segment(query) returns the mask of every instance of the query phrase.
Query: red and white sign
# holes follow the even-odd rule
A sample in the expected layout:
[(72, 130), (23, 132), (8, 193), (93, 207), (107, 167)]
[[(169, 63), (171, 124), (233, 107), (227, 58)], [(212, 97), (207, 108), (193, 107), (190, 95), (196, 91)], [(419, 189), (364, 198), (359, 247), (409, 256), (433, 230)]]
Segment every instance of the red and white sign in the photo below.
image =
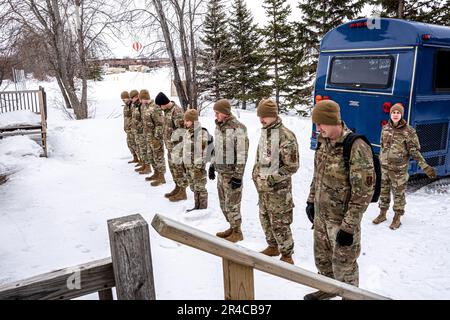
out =
[(136, 51), (138, 52), (142, 50), (142, 44), (138, 42), (134, 42), (136, 43), (133, 43), (132, 48)]

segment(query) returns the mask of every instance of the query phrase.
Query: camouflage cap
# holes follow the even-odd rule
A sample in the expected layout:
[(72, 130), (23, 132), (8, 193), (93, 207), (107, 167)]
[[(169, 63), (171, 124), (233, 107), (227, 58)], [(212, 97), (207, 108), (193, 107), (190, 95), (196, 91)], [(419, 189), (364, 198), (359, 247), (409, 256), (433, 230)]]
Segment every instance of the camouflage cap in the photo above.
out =
[(133, 99), (133, 98), (138, 96), (139, 94), (140, 93), (136, 90), (132, 90), (130, 93), (130, 98)]
[(184, 116), (184, 120), (187, 121), (195, 122), (198, 121), (199, 117), (198, 111), (195, 109), (189, 109), (185, 112)]
[(274, 101), (270, 99), (264, 99), (262, 100), (261, 100), (257, 108), (257, 116), (263, 118), (267, 117), (271, 117), (275, 118), (278, 117), (278, 107), (275, 101)]
[(393, 105), (390, 110), (390, 114), (392, 114), (393, 111), (399, 111), (401, 114), (403, 118), (404, 116), (404, 108), (402, 104), (398, 103), (397, 103)]
[(121, 99), (129, 99), (130, 97), (129, 93), (127, 92), (129, 91), (123, 91), (121, 94)]
[(226, 99), (220, 99), (222, 100), (218, 100), (214, 105), (213, 109), (216, 111), (226, 115), (231, 115), (231, 106), (230, 102)]
[(150, 100), (150, 95), (148, 90), (144, 89), (140, 91), (139, 95), (139, 99), (142, 100)]
[(341, 121), (340, 108), (336, 102), (332, 100), (322, 100), (315, 105), (312, 111), (312, 120), (315, 124), (332, 125), (341, 125)]

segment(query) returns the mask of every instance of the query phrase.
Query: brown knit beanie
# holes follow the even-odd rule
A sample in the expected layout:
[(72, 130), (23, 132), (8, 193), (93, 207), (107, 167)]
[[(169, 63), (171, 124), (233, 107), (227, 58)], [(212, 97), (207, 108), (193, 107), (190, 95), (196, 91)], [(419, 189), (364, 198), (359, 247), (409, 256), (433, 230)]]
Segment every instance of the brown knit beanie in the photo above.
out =
[(341, 121), (340, 108), (336, 102), (332, 100), (323, 100), (315, 104), (312, 113), (312, 120), (315, 124), (332, 125), (341, 125)]
[(130, 96), (128, 92), (127, 91), (123, 91), (121, 94), (121, 99), (130, 99)]
[(399, 104), (401, 103), (397, 103), (393, 105), (390, 110), (390, 114), (392, 114), (393, 111), (399, 111), (401, 114), (403, 119), (404, 115), (404, 109), (403, 105)]
[(138, 96), (139, 94), (140, 93), (136, 90), (132, 90), (130, 93), (130, 98), (132, 99)]
[(263, 118), (267, 117), (271, 117), (275, 118), (278, 117), (278, 107), (275, 101), (274, 101), (270, 99), (264, 99), (262, 100), (261, 100), (257, 108), (257, 116)]
[(220, 99), (222, 100), (218, 100), (214, 105), (213, 109), (216, 111), (226, 115), (231, 115), (231, 105), (227, 99)]
[(139, 100), (150, 100), (150, 96), (149, 91), (144, 89), (140, 91), (139, 96)]
[(187, 121), (195, 122), (198, 121), (199, 117), (198, 111), (195, 109), (189, 109), (185, 112), (184, 116), (184, 120)]

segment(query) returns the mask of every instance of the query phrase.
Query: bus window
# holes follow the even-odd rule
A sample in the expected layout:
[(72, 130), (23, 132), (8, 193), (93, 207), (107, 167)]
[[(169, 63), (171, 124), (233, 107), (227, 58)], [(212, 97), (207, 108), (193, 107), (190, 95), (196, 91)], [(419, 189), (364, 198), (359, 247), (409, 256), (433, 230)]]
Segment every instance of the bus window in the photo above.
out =
[(347, 56), (343, 57), (333, 57), (331, 62), (329, 75), (328, 78), (328, 84), (338, 86), (362, 89), (362, 88), (373, 89), (386, 89), (390, 87), (392, 82), (392, 77), (395, 61), (392, 56)]
[(435, 91), (439, 92), (443, 92), (450, 91), (450, 50), (441, 50), (436, 51), (435, 65), (434, 80), (434, 85)]

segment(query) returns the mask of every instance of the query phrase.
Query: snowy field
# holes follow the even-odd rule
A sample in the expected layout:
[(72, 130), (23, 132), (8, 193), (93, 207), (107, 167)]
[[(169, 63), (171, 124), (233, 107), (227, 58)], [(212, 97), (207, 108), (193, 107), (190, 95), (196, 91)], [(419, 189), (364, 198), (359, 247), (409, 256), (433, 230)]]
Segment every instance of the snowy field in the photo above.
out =
[[(130, 157), (122, 127), (120, 92), (126, 90), (148, 88), (153, 98), (159, 91), (169, 92), (170, 77), (167, 69), (148, 74), (130, 73), (108, 76), (101, 82), (91, 83), (92, 102), (96, 107), (94, 120), (68, 121), (60, 110), (50, 107), (48, 123), (49, 158), (39, 158), (40, 148), (27, 137), (14, 137), (0, 140), (0, 171), (13, 172), (8, 182), (0, 186), (0, 284), (110, 256), (106, 220), (139, 212), (150, 223), (156, 212), (212, 234), (225, 229), (227, 225), (219, 208), (216, 181), (208, 181), (209, 209), (186, 215), (185, 210), (193, 206), (193, 195), (189, 190), (188, 200), (174, 205), (162, 196), (174, 187), (169, 171), (166, 175), (167, 184), (154, 189), (133, 171), (134, 167), (127, 163)], [(362, 224), (362, 252), (359, 259), (360, 271), (360, 287), (396, 299), (450, 299), (450, 218), (450, 199), (447, 193), (438, 193), (427, 187), (407, 196), (406, 214), (398, 231), (392, 231), (388, 227), (394, 213), (389, 211), (389, 221), (375, 227), (371, 222), (378, 212), (377, 206), (373, 203), (365, 214)], [(221, 259), (162, 238), (150, 227), (156, 291), (158, 299), (223, 299), (223, 280)], [(296, 265), (315, 272), (312, 231), (304, 211), (313, 169), (313, 152), (309, 148), (311, 120), (294, 117), (283, 117), (284, 124), (295, 132), (300, 146), (300, 170), (294, 177), (293, 193), (296, 205), (292, 227), (295, 244), (294, 258)], [(258, 217), (257, 194), (251, 176), (261, 126), (254, 112), (239, 112), (239, 118), (248, 128), (250, 140), (250, 153), (245, 175), (242, 207), (244, 240), (239, 245), (255, 250), (262, 250), (266, 245)], [(312, 289), (255, 271), (255, 293), (257, 299), (300, 299)], [(201, 118), (201, 123), (213, 133), (214, 119), (212, 110), (205, 110)], [(58, 91), (54, 83), (38, 83), (46, 88), (50, 102)], [(33, 90), (37, 83), (27, 87)], [(86, 298), (97, 298), (93, 295)]]

